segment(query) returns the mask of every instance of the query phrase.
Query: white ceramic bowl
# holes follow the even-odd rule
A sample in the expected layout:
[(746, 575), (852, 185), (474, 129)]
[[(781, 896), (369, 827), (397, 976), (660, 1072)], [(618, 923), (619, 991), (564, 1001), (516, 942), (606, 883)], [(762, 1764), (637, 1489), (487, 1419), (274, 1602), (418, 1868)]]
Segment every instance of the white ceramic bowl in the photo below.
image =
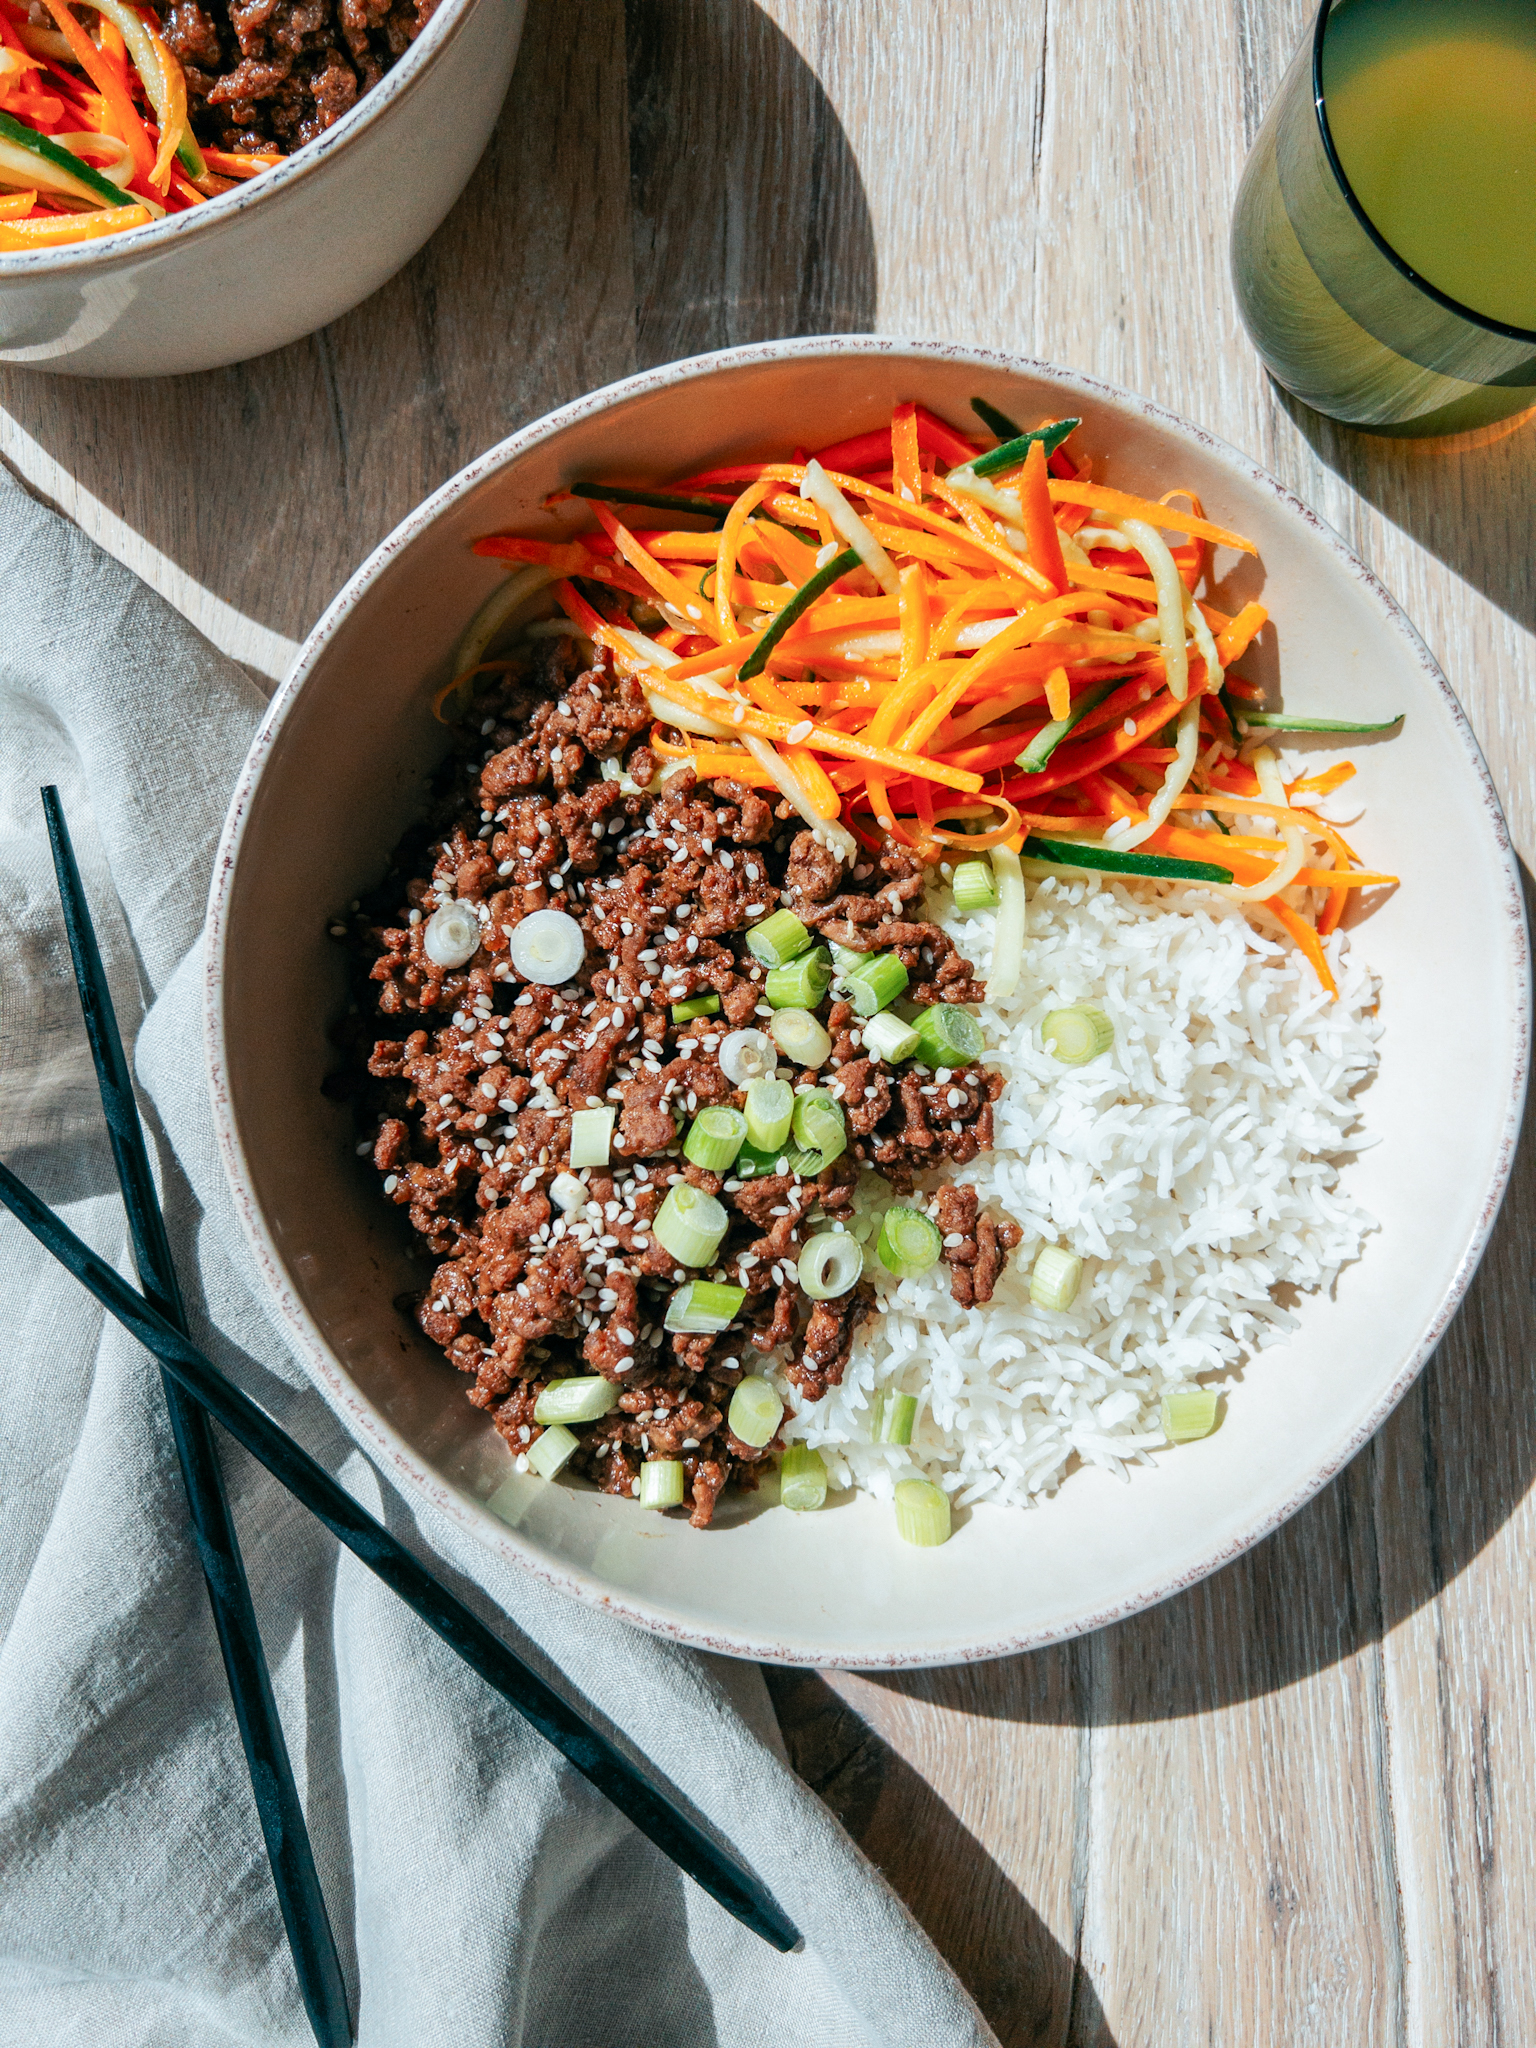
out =
[(204, 205), (118, 237), (54, 250), (0, 254), (0, 360), (58, 372), (94, 376), (164, 375), (209, 369), (260, 355), (321, 327), (367, 297), (407, 262), (447, 214), (486, 146), (506, 92), (522, 30), (526, 0), (444, 0), (412, 47), (335, 126), (274, 169)]
[[(779, 343), (673, 365), (603, 390), (524, 430), (470, 466), (412, 515), (354, 576), (311, 636), (265, 719), (234, 798), (212, 892), (206, 1037), (214, 1102), (233, 1192), (259, 1266), (315, 1379), (352, 1433), (398, 1484), (555, 1585), (644, 1625), (714, 1649), (793, 1663), (901, 1666), (995, 1656), (1087, 1630), (1166, 1597), (1238, 1554), (1300, 1506), (1366, 1442), (1421, 1369), (1467, 1285), (1502, 1193), (1524, 1094), (1529, 975), (1521, 892), (1498, 806), (1472, 735), (1442, 675), (1390, 597), (1326, 527), (1245, 457), (1142, 400), (1038, 364), (963, 350), (862, 338)], [(1019, 418), (1081, 414), (1080, 442), (1114, 483), (1155, 493), (1192, 485), (1211, 515), (1257, 541), (1263, 570), (1241, 564), (1225, 588), (1233, 605), (1262, 579), (1291, 699), (1347, 705), (1360, 718), (1407, 714), (1400, 736), (1359, 751), (1360, 845), (1404, 883), (1358, 937), (1384, 978), (1384, 1061), (1363, 1106), (1382, 1142), (1350, 1168), (1351, 1185), (1384, 1226), (1330, 1298), (1306, 1301), (1295, 1341), (1250, 1365), (1213, 1437), (1162, 1456), (1127, 1483), (1081, 1470), (1037, 1511), (977, 1508), (942, 1549), (915, 1552), (897, 1539), (889, 1506), (849, 1495), (808, 1517), (727, 1495), (719, 1524), (706, 1534), (572, 1486), (512, 1475), (507, 1453), (454, 1374), (390, 1305), (413, 1278), (371, 1171), (355, 1159), (350, 1118), (321, 1098), (328, 1021), (343, 998), (341, 964), (324, 917), (377, 878), (443, 743), (426, 709), (460, 629), (502, 572), (468, 550), (488, 530), (556, 530), (538, 508), (547, 491), (585, 475), (663, 476), (831, 439), (880, 422), (910, 396), (961, 422), (976, 391)]]

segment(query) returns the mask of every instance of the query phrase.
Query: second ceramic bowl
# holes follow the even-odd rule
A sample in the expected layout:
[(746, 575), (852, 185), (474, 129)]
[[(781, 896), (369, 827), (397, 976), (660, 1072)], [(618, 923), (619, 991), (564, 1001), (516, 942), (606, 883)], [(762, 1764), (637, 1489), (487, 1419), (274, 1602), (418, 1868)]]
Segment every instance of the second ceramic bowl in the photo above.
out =
[(274, 169), (206, 204), (118, 237), (54, 250), (0, 254), (0, 361), (81, 376), (150, 376), (209, 369), (263, 354), (320, 328), (366, 298), (406, 263), (445, 217), (484, 150), (505, 96), (522, 31), (526, 0), (443, 0), (427, 27), (399, 62), (329, 131)]

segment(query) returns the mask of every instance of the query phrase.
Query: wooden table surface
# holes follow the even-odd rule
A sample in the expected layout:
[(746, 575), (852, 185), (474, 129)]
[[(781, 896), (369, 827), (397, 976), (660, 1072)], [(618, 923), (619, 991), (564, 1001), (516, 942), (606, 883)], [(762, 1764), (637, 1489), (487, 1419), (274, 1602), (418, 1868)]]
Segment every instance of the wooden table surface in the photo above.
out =
[[(1249, 140), (1305, 24), (1302, 0), (1173, 0), (533, 0), (522, 55), (493, 145), (445, 227), (395, 282), (324, 333), (264, 359), (197, 378), (109, 385), (0, 370), (0, 453), (240, 658), (274, 677), (337, 585), (412, 504), (486, 445), (556, 404), (646, 364), (762, 337), (854, 329), (988, 344), (1087, 370), (1152, 396), (1249, 450), (1335, 525), (1402, 599), (1470, 711), (1526, 858), (1536, 829), (1532, 745), (1536, 425), (1473, 445), (1407, 445), (1349, 435), (1287, 403), (1266, 380), (1238, 325), (1224, 252), (1231, 201)], [(1399, 1412), (1334, 1485), (1266, 1543), (1192, 1592), (1116, 1629), (1022, 1659), (901, 1677), (769, 1674), (794, 1760), (890, 1876), (1009, 2045), (1517, 2048), (1536, 2039), (1536, 1755), (1529, 1666), (1536, 1353), (1531, 1344), (1536, 1177), (1528, 1144), (1494, 1243), (1454, 1329)]]

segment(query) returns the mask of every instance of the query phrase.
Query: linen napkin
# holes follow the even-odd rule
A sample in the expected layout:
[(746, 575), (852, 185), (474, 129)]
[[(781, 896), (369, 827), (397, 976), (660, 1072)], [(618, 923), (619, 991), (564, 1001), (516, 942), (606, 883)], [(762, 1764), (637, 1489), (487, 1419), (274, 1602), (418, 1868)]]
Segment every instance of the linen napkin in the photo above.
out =
[[(693, 1653), (585, 1609), (495, 1561), (444, 1520), (404, 1503), (357, 1450), (286, 1346), (245, 1257), (216, 1154), (202, 1074), (198, 961), (209, 872), (228, 796), (262, 707), (262, 692), (168, 605), (0, 472), (0, 1154), (127, 1274), (126, 1232), (75, 996), (38, 800), (39, 784), (59, 783), (158, 1153), (168, 1222), (198, 1342), (541, 1669), (595, 1703), (738, 1845), (806, 1935), (803, 1951), (780, 1958), (695, 1888), (226, 1437), (219, 1442), (276, 1692), (364, 2048), (747, 2048), (958, 2047), (995, 2041), (964, 1992), (876, 1871), (788, 1767), (757, 1667)], [(156, 1367), (7, 1217), (0, 1217), (5, 1327), (0, 1370), (0, 2048), (300, 2048), (312, 2039), (298, 1998), (187, 1519)]]

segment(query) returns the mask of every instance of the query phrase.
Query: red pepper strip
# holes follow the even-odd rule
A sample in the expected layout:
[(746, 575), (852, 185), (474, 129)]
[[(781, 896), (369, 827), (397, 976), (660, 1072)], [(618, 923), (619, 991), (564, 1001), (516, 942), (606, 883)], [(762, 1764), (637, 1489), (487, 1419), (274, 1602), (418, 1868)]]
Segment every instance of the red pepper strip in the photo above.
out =
[(916, 412), (919, 445), (949, 464), (969, 462), (982, 451), (981, 444), (962, 435), (925, 407), (917, 405)]
[(1132, 749), (1151, 732), (1166, 724), (1177, 708), (1171, 696), (1165, 692), (1156, 697), (1126, 733), (1123, 724), (1105, 737), (1074, 747), (1060, 747), (1050, 768), (1034, 776), (1026, 776), (1004, 781), (1000, 793), (1009, 800), (1027, 805), (1041, 795), (1081, 779), (1086, 774), (1104, 767)]
[[(892, 444), (889, 427), (854, 436), (818, 451), (816, 458), (823, 467), (849, 475), (864, 471), (881, 471), (889, 464)], [(948, 464), (970, 461), (980, 450), (979, 445), (964, 438), (924, 406), (914, 406), (918, 445)], [(710, 478), (722, 481), (733, 480), (736, 473), (710, 472)]]

